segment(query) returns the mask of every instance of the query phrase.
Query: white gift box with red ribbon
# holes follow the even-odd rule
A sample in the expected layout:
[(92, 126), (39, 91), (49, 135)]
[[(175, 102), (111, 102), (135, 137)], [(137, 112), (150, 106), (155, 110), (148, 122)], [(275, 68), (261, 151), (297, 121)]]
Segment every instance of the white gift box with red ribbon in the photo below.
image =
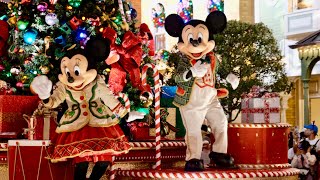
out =
[(262, 97), (260, 98), (243, 98), (241, 101), (241, 122), (244, 123), (279, 123), (280, 121), (280, 98), (278, 97)]
[(57, 112), (53, 111), (48, 110), (50, 109), (45, 108), (40, 104), (39, 103), (38, 109), (35, 110), (32, 116), (29, 116), (24, 114), (23, 116), (25, 120), (26, 120), (28, 124), (28, 128), (24, 128), (24, 134), (27, 134), (28, 139), (31, 140), (50, 140), (55, 134), (55, 130), (57, 126), (57, 120), (56, 122), (57, 116)]

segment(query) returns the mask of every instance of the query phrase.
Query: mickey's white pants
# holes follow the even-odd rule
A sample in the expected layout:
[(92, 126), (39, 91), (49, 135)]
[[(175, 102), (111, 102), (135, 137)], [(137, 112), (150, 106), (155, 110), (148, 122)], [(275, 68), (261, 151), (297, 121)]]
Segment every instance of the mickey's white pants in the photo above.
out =
[(222, 107), (217, 97), (216, 98), (217, 92), (216, 88), (208, 87), (201, 88), (197, 85), (194, 85), (188, 104), (179, 108), (182, 117), (183, 123), (186, 129), (186, 133), (185, 140), (187, 145), (186, 156), (186, 161), (194, 158), (196, 159), (200, 159), (202, 150), (203, 143), (202, 138), (201, 127), (203, 123), (205, 118), (206, 118), (214, 136), (215, 141), (212, 145), (212, 151), (222, 153), (227, 153), (227, 131), (228, 123)]

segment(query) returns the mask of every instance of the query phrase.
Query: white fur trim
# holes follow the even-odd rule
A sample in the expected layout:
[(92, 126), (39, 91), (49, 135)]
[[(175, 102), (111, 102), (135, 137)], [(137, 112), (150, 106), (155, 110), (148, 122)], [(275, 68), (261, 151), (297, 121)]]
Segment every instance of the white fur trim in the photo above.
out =
[(50, 140), (9, 140), (8, 142), (8, 146), (15, 146), (19, 145), (20, 146), (47, 146), (50, 144)]

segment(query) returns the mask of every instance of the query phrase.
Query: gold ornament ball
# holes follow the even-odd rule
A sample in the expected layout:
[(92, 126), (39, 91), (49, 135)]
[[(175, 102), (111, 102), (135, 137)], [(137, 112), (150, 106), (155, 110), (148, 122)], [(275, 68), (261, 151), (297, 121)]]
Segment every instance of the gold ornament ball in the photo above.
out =
[(50, 70), (49, 67), (45, 66), (41, 66), (40, 69), (42, 74), (48, 74)]
[(21, 79), (21, 82), (24, 83), (28, 80), (28, 76), (24, 75)]
[(149, 93), (145, 93), (147, 92), (143, 93), (140, 95), (140, 99), (142, 102), (143, 107), (147, 108), (152, 105), (153, 101), (153, 96)]

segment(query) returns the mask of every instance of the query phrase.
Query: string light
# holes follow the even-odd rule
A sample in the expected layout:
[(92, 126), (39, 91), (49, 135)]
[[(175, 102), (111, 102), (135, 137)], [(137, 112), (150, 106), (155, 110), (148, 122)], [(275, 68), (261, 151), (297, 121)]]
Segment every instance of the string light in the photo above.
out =
[(224, 0), (209, 0), (209, 2), (208, 9), (209, 13), (215, 11), (222, 11), (223, 13), (224, 9)]
[(164, 6), (160, 3), (158, 3), (156, 8), (153, 8), (152, 11), (153, 23), (155, 28), (162, 27), (164, 26), (165, 12)]
[[(187, 22), (190, 21), (193, 17), (193, 5), (192, 0), (185, 0), (180, 0), (179, 3), (178, 15), (185, 21), (183, 22)], [(188, 1), (187, 4), (186, 1)], [(185, 1), (184, 3), (183, 1), (184, 1)]]

